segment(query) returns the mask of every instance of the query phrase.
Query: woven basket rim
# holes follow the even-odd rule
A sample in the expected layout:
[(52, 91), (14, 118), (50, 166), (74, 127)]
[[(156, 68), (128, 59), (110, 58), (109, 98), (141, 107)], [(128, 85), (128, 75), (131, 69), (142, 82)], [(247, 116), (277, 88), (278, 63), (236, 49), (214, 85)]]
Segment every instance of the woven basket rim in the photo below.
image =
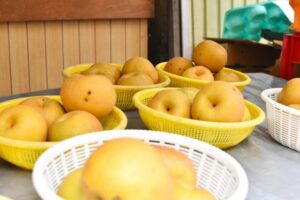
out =
[[(157, 70), (161, 81), (157, 83), (150, 85), (133, 86), (121, 85), (114, 85), (114, 86), (116, 89), (116, 91), (135, 90), (140, 90), (144, 89), (160, 87), (164, 87), (169, 85), (171, 81), (169, 77), (165, 74), (160, 72)], [(85, 69), (92, 65), (93, 64), (79, 64), (77, 65), (73, 65), (68, 67), (64, 69), (62, 73), (63, 77), (68, 77), (74, 73), (74, 72), (76, 73), (81, 72), (82, 69)], [(122, 68), (122, 66), (124, 65), (120, 64), (110, 63), (120, 68)], [(78, 71), (75, 70), (77, 69)]]
[(261, 97), (265, 102), (266, 104), (270, 104), (274, 107), (279, 109), (283, 111), (293, 115), (300, 116), (300, 110), (295, 109), (280, 103), (270, 98), (269, 96), (275, 94), (279, 94), (282, 89), (283, 88), (269, 88), (271, 89), (267, 89), (261, 92)]
[(264, 121), (265, 117), (265, 114), (263, 110), (259, 107), (253, 103), (247, 100), (245, 100), (247, 107), (252, 109), (256, 112), (258, 112), (258, 116), (255, 118), (247, 121), (239, 122), (214, 122), (198, 120), (185, 118), (172, 115), (158, 111), (149, 107), (141, 102), (141, 97), (147, 93), (156, 92), (163, 90), (170, 89), (176, 89), (178, 88), (174, 88), (164, 87), (166, 88), (162, 88), (150, 89), (144, 90), (137, 93), (133, 96), (133, 101), (135, 106), (140, 110), (140, 109), (144, 111), (153, 115), (158, 116), (167, 120), (181, 124), (190, 125), (190, 126), (209, 127), (213, 127), (216, 129), (225, 128), (229, 128), (234, 129), (250, 127), (255, 126), (259, 124)]
[(248, 179), (246, 174), (240, 163), (227, 153), (207, 143), (192, 138), (165, 132), (159, 131), (141, 130), (132, 129), (128, 130), (122, 130), (110, 131), (108, 135), (100, 132), (95, 132), (89, 135), (83, 135), (72, 138), (65, 141), (47, 150), (37, 161), (35, 166), (33, 170), (33, 183), (36, 190), (42, 198), (46, 193), (48, 197), (55, 194), (49, 187), (44, 188), (40, 186), (41, 181), (43, 181), (43, 185), (45, 184), (43, 180), (40, 176), (43, 176), (45, 168), (50, 160), (54, 159), (60, 153), (67, 151), (72, 148), (86, 144), (92, 142), (103, 140), (108, 140), (121, 137), (129, 137), (150, 140), (154, 140), (155, 137), (159, 141), (175, 143), (177, 145), (185, 145), (189, 147), (197, 149), (201, 149), (204, 153), (222, 162), (226, 162), (227, 167), (232, 170), (233, 170), (236, 175), (235, 177), (238, 183), (237, 187), (235, 191), (229, 199), (232, 200), (242, 199), (246, 198), (248, 191)]
[[(17, 140), (0, 136), (0, 146), (3, 145), (12, 146), (16, 148), (25, 148), (34, 150), (35, 149), (48, 148), (53, 145), (58, 143), (60, 142), (41, 141), (43, 142), (33, 141)], [(113, 112), (115, 113), (119, 116), (121, 120), (120, 121), (116, 127), (113, 128), (115, 129), (122, 129), (126, 128), (128, 121), (128, 120), (124, 112), (119, 108), (115, 106), (114, 105)], [(29, 97), (24, 97), (8, 100), (0, 103), (1, 108), (2, 106), (7, 107), (7, 104), (9, 104), (16, 101), (21, 101), (32, 97), (34, 96), (27, 96)], [(60, 96), (58, 95), (37, 95), (37, 97), (39, 96), (44, 97), (48, 97), (60, 100)]]
[[(201, 80), (195, 79), (190, 78), (181, 76), (165, 71), (164, 68), (167, 63), (168, 62), (161, 62), (156, 65), (156, 69), (161, 72), (163, 73), (172, 79), (183, 82), (188, 82), (196, 84), (206, 84), (210, 82), (210, 81)], [(243, 81), (235, 82), (229, 82), (232, 84), (236, 86), (245, 86), (251, 83), (251, 78), (246, 74), (230, 68), (224, 67), (223, 69), (229, 72), (232, 72), (236, 74), (244, 79)]]

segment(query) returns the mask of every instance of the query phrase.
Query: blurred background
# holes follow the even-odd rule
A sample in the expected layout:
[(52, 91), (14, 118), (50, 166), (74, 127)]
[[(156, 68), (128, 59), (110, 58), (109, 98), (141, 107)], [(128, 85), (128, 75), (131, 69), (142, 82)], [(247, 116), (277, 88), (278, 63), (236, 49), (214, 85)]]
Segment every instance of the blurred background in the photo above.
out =
[[(246, 72), (256, 71), (277, 74), (275, 65), (281, 51), (280, 40), (280, 34), (289, 32), (288, 28), (294, 11), (288, 6), (288, 0), (269, 1), (257, 0), (112, 0), (90, 0), (86, 1), (74, 0), (29, 0), (21, 3), (17, 0), (0, 0), (0, 96), (4, 96), (38, 90), (60, 87), (63, 79), (61, 73), (64, 68), (82, 63), (108, 62), (115, 63), (124, 63), (128, 58), (136, 56), (148, 57), (154, 65), (160, 62), (165, 61), (175, 56), (182, 56), (190, 58), (193, 47), (205, 38), (210, 38), (224, 45), (229, 52), (229, 61), (228, 66), (236, 68)], [(261, 36), (264, 28), (276, 39), (264, 40)], [(287, 6), (280, 6), (283, 2)], [(274, 4), (269, 2), (282, 2)]]

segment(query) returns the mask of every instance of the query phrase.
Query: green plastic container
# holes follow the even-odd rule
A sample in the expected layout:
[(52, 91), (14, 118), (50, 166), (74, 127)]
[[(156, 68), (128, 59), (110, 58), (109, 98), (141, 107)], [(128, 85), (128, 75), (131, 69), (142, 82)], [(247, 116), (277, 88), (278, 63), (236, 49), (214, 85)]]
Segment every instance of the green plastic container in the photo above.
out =
[(284, 33), (289, 33), (292, 31), (288, 28), (291, 24), (290, 20), (280, 6), (274, 2), (271, 1), (269, 2), (260, 3), (232, 9), (226, 11), (224, 21), (223, 38), (238, 39), (253, 40), (257, 41), (260, 40), (262, 30), (265, 29), (269, 30), (273, 32)]

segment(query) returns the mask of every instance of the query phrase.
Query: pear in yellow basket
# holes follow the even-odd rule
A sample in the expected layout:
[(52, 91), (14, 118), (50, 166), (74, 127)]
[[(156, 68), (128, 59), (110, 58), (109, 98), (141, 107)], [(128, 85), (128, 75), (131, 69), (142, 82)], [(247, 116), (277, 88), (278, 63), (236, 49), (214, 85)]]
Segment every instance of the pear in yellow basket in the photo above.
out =
[(91, 66), (91, 67), (86, 70), (82, 72), (81, 73), (81, 74), (88, 75), (94, 75), (101, 74), (107, 76), (112, 82), (114, 84), (117, 82), (120, 76), (121, 72), (118, 68), (117, 66), (107, 63), (96, 63)]
[(116, 92), (115, 88), (111, 82), (108, 78), (102, 75), (91, 75), (87, 76), (78, 74), (72, 76), (65, 79), (62, 85), (60, 92), (61, 99), (66, 111), (83, 110), (91, 113), (97, 117), (101, 117), (107, 115), (112, 112), (114, 106), (116, 102)]
[(147, 59), (143, 57), (135, 57), (128, 59), (124, 64), (124, 65), (122, 69), (122, 73), (123, 75), (128, 73), (135, 72), (142, 72), (148, 74), (148, 76), (150, 76), (154, 83), (157, 83), (159, 81), (159, 77), (158, 73), (152, 63)]
[(206, 67), (211, 70), (214, 74), (215, 73), (221, 70), (227, 63), (227, 52), (225, 48), (221, 45), (214, 41), (210, 40), (205, 40), (201, 42), (194, 48), (192, 58), (196, 65), (202, 65)]
[(142, 85), (150, 85), (154, 84), (153, 81), (150, 76), (149, 77), (146, 73), (140, 72), (132, 72), (130, 73), (129, 73), (122, 75), (118, 81), (118, 85), (130, 85), (132, 86), (137, 85), (135, 86)]
[(191, 102), (192, 103), (194, 99), (194, 98), (196, 95), (200, 90), (199, 88), (189, 87), (184, 87), (177, 89), (185, 93), (189, 98)]
[(9, 107), (3, 110), (0, 114), (0, 136), (18, 140), (35, 141), (45, 141), (47, 136), (47, 124), (44, 118), (40, 112), (34, 108), (29, 106), (23, 105), (17, 105), (15, 106)]
[(187, 69), (193, 66), (193, 65), (192, 61), (187, 59), (183, 57), (175, 57), (171, 59), (167, 62), (167, 63), (164, 68), (164, 70), (170, 73), (172, 73), (178, 75), (182, 75), (183, 72)]
[(246, 121), (251, 120), (251, 114), (247, 106), (245, 105), (244, 115), (242, 121)]
[(220, 80), (230, 82), (237, 82), (241, 81), (239, 77), (236, 73), (224, 71), (225, 70), (222, 70), (220, 71), (214, 75), (215, 80)]
[(237, 87), (230, 83), (223, 81), (214, 81), (203, 86), (200, 92), (196, 95), (192, 104), (191, 113), (192, 111), (192, 118), (206, 121), (221, 122), (238, 122), (242, 121), (244, 114), (245, 106), (244, 99), (242, 94)]
[(43, 116), (47, 123), (48, 127), (54, 122), (57, 118), (65, 113), (63, 106), (57, 101), (53, 99), (46, 97), (41, 96), (39, 97), (32, 97), (27, 99), (20, 103), (24, 105), (31, 106), (39, 111)]
[(194, 66), (196, 67), (189, 68), (183, 72), (182, 76), (195, 79), (207, 81), (214, 81), (214, 77), (211, 71), (207, 68), (203, 66)]
[(102, 125), (99, 120), (95, 116), (88, 112), (79, 110), (75, 110), (77, 111), (72, 111), (65, 114), (61, 116), (49, 127), (48, 136), (48, 140), (51, 141), (60, 141), (76, 136), (87, 133), (98, 131), (102, 131), (103, 129)]
[(148, 105), (149, 107), (154, 109), (168, 114), (186, 118), (190, 118), (190, 116), (191, 102), (189, 98), (186, 94), (179, 90), (169, 89), (165, 89), (167, 90), (163, 90), (156, 93), (149, 102)]

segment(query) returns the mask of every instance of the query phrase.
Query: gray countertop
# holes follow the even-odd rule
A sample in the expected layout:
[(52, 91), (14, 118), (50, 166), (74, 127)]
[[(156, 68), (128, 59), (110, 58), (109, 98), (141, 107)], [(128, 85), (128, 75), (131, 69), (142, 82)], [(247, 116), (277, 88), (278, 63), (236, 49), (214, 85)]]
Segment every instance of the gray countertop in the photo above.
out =
[[(268, 132), (266, 122), (258, 125), (248, 138), (238, 145), (225, 151), (233, 156), (242, 166), (245, 170), (249, 180), (249, 191), (247, 199), (252, 200), (292, 200), (300, 199), (300, 152), (295, 151), (281, 145), (271, 138)], [(14, 166), (0, 159), (0, 195), (4, 195), (19, 200), (32, 200), (39, 199), (33, 188), (31, 177), (31, 171), (27, 171)], [(261, 91), (268, 88), (282, 87), (285, 81), (276, 77), (261, 73), (248, 73), (252, 80), (251, 84), (244, 89), (244, 97), (259, 106), (265, 110), (265, 105), (260, 96)], [(126, 114), (128, 118), (128, 129), (146, 129), (136, 111), (127, 111)], [(34, 94), (58, 94), (56, 89), (39, 92)], [(1, 101), (16, 97), (25, 96), (26, 94), (10, 97), (0, 98)]]

